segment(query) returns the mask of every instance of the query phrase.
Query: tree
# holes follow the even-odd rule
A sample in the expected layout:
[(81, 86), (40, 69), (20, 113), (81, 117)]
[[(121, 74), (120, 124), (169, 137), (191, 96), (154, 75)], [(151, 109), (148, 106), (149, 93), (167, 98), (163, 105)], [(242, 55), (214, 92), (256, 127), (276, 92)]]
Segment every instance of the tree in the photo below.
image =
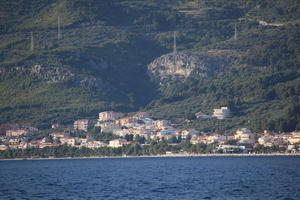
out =
[(133, 134), (126, 134), (125, 137), (126, 140), (129, 141), (133, 141), (133, 137), (134, 139)]
[(230, 145), (237, 145), (237, 143), (238, 141), (234, 139), (231, 139), (227, 141), (226, 140), (225, 144)]
[(145, 138), (143, 135), (142, 137), (138, 135), (135, 137), (135, 141), (139, 143), (140, 144), (144, 144), (146, 139)]

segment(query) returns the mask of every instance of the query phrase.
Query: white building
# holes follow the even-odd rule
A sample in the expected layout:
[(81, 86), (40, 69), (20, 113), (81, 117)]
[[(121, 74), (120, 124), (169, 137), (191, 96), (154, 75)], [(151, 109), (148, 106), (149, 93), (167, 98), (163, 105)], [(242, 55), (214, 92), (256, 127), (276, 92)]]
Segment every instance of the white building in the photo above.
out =
[(0, 145), (0, 150), (5, 150), (9, 148), (5, 145)]
[(128, 141), (125, 139), (116, 139), (109, 141), (109, 145), (107, 146), (115, 148), (122, 147), (123, 143), (126, 143)]
[(123, 113), (111, 111), (106, 111), (104, 112), (100, 112), (99, 115), (99, 120), (97, 121), (101, 122), (110, 121), (118, 119), (124, 115)]
[(63, 144), (66, 144), (71, 146), (75, 146), (76, 142), (76, 138), (72, 137), (62, 137), (58, 139), (60, 140), (59, 141)]
[(6, 131), (6, 136), (9, 137), (16, 137), (24, 135), (27, 135), (29, 133), (27, 129), (23, 128), (18, 128), (20, 129), (11, 129)]
[(296, 144), (300, 143), (300, 132), (292, 132), (290, 137), (288, 138), (288, 142), (291, 144)]
[(220, 145), (216, 148), (219, 150), (223, 150), (224, 153), (241, 152), (242, 152), (246, 151), (246, 147), (245, 146), (229, 145)]
[(61, 132), (55, 132), (53, 133), (50, 134), (50, 137), (51, 135), (54, 140), (57, 139), (64, 137), (70, 137), (70, 134), (69, 133)]
[(258, 139), (258, 143), (261, 145), (268, 146), (268, 143), (272, 143), (274, 139), (274, 136), (270, 135), (264, 135), (259, 138)]
[(101, 132), (107, 132), (116, 133), (114, 132), (122, 129), (121, 126), (118, 125), (114, 123), (110, 122), (105, 122), (100, 124), (101, 130)]
[(89, 142), (85, 143), (87, 144), (82, 144), (82, 146), (84, 146), (88, 148), (98, 148), (107, 146), (107, 144), (100, 141), (91, 141)]
[(231, 111), (226, 107), (222, 107), (219, 109), (214, 109), (213, 116), (217, 118), (218, 119), (223, 119), (229, 117), (231, 117)]
[(207, 135), (206, 140), (208, 144), (211, 143), (220, 143), (226, 141), (227, 137), (223, 135), (217, 134), (213, 134), (208, 136)]
[(240, 130), (239, 128), (234, 136), (234, 139), (239, 141), (238, 142), (238, 143), (245, 144), (254, 144), (255, 142), (255, 136), (249, 129), (245, 128), (241, 128)]
[(185, 129), (187, 130), (182, 130), (181, 133), (181, 139), (185, 140), (188, 136), (191, 136), (199, 134), (200, 132), (194, 129)]
[(155, 127), (159, 129), (164, 128), (171, 125), (170, 121), (164, 120), (157, 120), (153, 123), (155, 123)]
[(89, 124), (89, 120), (87, 119), (79, 119), (81, 120), (76, 120), (74, 123), (74, 129), (76, 130), (80, 130), (87, 131), (88, 129)]

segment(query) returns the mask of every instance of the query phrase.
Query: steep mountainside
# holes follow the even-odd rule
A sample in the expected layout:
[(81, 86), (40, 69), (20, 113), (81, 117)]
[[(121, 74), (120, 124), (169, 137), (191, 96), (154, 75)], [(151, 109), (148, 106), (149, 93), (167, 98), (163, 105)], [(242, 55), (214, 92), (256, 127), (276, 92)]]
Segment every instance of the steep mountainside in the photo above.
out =
[[(107, 1), (85, 0), (38, 0), (34, 1), (18, 0), (2, 0), (0, 6), (0, 123), (19, 122), (29, 121), (40, 127), (47, 127), (54, 122), (69, 123), (81, 117), (96, 118), (98, 112), (105, 110), (129, 111), (148, 110), (154, 117), (170, 119), (181, 127), (195, 127), (201, 130), (210, 132), (219, 131), (230, 131), (240, 126), (248, 126), (254, 129), (289, 130), (300, 128), (299, 105), (300, 84), (299, 77), (300, 5), (297, 0), (256, 1), (194, 0), (127, 0)], [(221, 106), (229, 106), (235, 113), (233, 118), (222, 120), (208, 119), (193, 119), (196, 112), (211, 114), (212, 109)], [(174, 60), (173, 47), (173, 31), (177, 32), (177, 53)]]

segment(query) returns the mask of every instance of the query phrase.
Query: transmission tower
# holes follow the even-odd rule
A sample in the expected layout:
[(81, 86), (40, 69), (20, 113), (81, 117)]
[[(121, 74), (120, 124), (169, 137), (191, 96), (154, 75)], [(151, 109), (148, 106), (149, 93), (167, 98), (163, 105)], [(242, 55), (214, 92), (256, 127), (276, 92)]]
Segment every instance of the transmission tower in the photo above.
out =
[(237, 26), (235, 22), (235, 29), (234, 36), (234, 40), (237, 40)]
[(60, 16), (58, 16), (57, 22), (58, 32), (58, 36), (57, 34), (58, 40), (61, 39), (61, 34), (60, 21)]
[(30, 51), (33, 51), (34, 49), (34, 44), (33, 33), (31, 31), (31, 38)]
[(176, 65), (177, 59), (176, 61), (177, 57), (177, 53), (176, 38), (176, 33), (177, 35), (176, 31), (174, 31), (173, 36), (173, 58), (174, 70), (176, 71), (175, 67), (176, 69)]

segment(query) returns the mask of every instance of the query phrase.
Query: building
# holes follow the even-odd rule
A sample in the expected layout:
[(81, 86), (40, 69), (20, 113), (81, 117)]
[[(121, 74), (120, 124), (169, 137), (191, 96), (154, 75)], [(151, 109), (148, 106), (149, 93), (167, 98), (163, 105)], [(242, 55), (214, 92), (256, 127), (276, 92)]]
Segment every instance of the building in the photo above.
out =
[(72, 137), (62, 137), (58, 139), (60, 140), (59, 141), (63, 144), (66, 144), (71, 146), (75, 146), (76, 142), (76, 138)]
[(61, 132), (55, 132), (53, 133), (50, 134), (50, 137), (51, 135), (54, 140), (57, 139), (64, 137), (68, 137), (71, 135), (69, 133)]
[(199, 118), (204, 119), (208, 119), (213, 117), (211, 115), (207, 115), (200, 112), (196, 113), (195, 112), (195, 116), (198, 120)]
[(81, 120), (76, 120), (74, 123), (74, 129), (77, 130), (87, 131), (89, 126), (89, 120), (87, 119), (79, 119)]
[(150, 115), (146, 112), (140, 112), (136, 113), (133, 117), (139, 119), (143, 119), (150, 118)]
[(98, 121), (101, 122), (110, 121), (118, 119), (124, 115), (124, 114), (120, 112), (108, 111), (103, 111), (105, 112), (101, 112), (99, 113), (99, 117)]
[(0, 150), (5, 150), (9, 148), (7, 146), (2, 144), (2, 146), (0, 143)]
[(39, 144), (39, 148), (52, 147), (59, 146), (59, 144), (55, 144), (47, 142), (45, 143), (43, 143)]
[(258, 138), (258, 142), (259, 144), (264, 146), (266, 147), (271, 145), (272, 146), (273, 146), (274, 138), (274, 136), (270, 135), (264, 135)]
[(144, 124), (145, 122), (146, 127), (149, 127), (147, 128), (152, 129), (154, 125), (154, 121), (152, 119), (148, 118), (144, 119), (143, 120)]
[(231, 111), (226, 107), (222, 107), (219, 109), (214, 109), (213, 116), (217, 118), (218, 119), (223, 119), (229, 117), (231, 117)]
[(213, 135), (206, 136), (206, 139), (208, 144), (213, 143), (221, 143), (226, 141), (227, 139), (227, 137), (223, 135), (217, 134), (211, 134)]
[(22, 142), (22, 139), (19, 137), (13, 137), (9, 139), (8, 138), (8, 143), (13, 144), (18, 144)]
[(291, 144), (296, 144), (300, 143), (300, 132), (292, 132), (290, 137), (288, 138), (288, 142)]
[(61, 127), (61, 124), (57, 123), (53, 124), (51, 126), (52, 129), (56, 129)]
[(185, 129), (187, 130), (182, 130), (181, 133), (181, 139), (184, 140), (189, 136), (191, 136), (199, 134), (200, 132), (194, 129)]
[(114, 123), (110, 122), (105, 122), (100, 124), (101, 130), (101, 132), (108, 132), (115, 133), (115, 131), (117, 131), (121, 129), (122, 127)]
[(175, 131), (176, 129), (172, 127), (168, 127), (170, 128), (167, 128), (163, 130), (162, 130), (159, 132), (157, 133), (163, 136), (166, 135), (170, 135), (171, 134), (175, 135)]
[(208, 143), (207, 140), (206, 136), (202, 135), (193, 135), (190, 141), (191, 144), (206, 143), (204, 144)]
[(107, 146), (107, 144), (100, 141), (91, 141), (89, 142), (85, 143), (87, 144), (82, 144), (82, 146), (84, 146), (88, 148), (98, 148)]
[(169, 121), (165, 120), (156, 120), (155, 123), (155, 127), (159, 129), (161, 129), (171, 125), (171, 123)]
[(32, 147), (39, 148), (40, 144), (42, 144), (42, 140), (33, 140), (27, 144), (29, 145), (27, 146)]
[(162, 133), (158, 133), (158, 135), (158, 137), (162, 139), (163, 138), (165, 140), (170, 140), (174, 138), (174, 137), (177, 138), (174, 134), (171, 134), (167, 133), (169, 134), (165, 134), (159, 135), (160, 134)]
[(30, 132), (26, 129), (24, 128), (20, 128), (18, 129), (14, 129), (6, 130), (6, 136), (9, 137), (16, 137), (26, 135)]
[(254, 135), (249, 129), (245, 128), (241, 128), (240, 130), (239, 128), (234, 136), (234, 139), (239, 141), (238, 142), (238, 143), (245, 144), (251, 144), (251, 145), (255, 143), (255, 137)]
[(114, 148), (122, 147), (123, 144), (127, 142), (127, 140), (125, 139), (116, 139), (109, 141), (109, 145), (107, 146)]
[(245, 154), (248, 150), (245, 146), (229, 145), (220, 145), (216, 148), (219, 150), (221, 150), (225, 153), (239, 153), (244, 152)]
[(128, 126), (128, 125), (133, 123), (134, 121), (133, 117), (125, 117), (120, 119), (117, 121), (117, 125), (118, 124), (121, 126)]
[(11, 149), (23, 149), (27, 148), (27, 145), (23, 144), (10, 144), (9, 147)]

